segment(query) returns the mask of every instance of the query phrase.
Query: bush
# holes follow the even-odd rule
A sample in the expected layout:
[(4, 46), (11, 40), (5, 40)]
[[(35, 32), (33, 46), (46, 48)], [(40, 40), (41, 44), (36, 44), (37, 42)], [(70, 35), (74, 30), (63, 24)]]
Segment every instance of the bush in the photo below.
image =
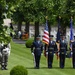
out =
[(32, 43), (34, 39), (35, 38), (29, 38), (26, 42), (26, 44), (25, 44), (27, 48), (31, 48)]
[(28, 72), (26, 68), (22, 66), (18, 65), (14, 67), (13, 67), (10, 72), (10, 75), (28, 75)]

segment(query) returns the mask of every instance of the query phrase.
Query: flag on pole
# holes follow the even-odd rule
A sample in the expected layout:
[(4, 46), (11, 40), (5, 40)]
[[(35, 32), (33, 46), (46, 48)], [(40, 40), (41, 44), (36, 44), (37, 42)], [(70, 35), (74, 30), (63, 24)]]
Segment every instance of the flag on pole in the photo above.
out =
[[(57, 46), (57, 48), (59, 52), (59, 43), (57, 42), (60, 42), (60, 18), (59, 16), (58, 25), (58, 29), (56, 37), (57, 37), (56, 40), (57, 44), (56, 42)], [(58, 60), (59, 58), (59, 56), (57, 51), (56, 54)]]
[(48, 24), (47, 20), (46, 19), (46, 24), (44, 29), (44, 33), (42, 41), (46, 44), (48, 45), (49, 43), (49, 35)]
[(73, 40), (73, 30), (72, 23), (72, 19), (71, 17), (70, 24), (70, 41)]
[(70, 48), (72, 48), (72, 46), (71, 42), (73, 39), (73, 30), (72, 23), (72, 19), (71, 17), (70, 24)]
[(58, 28), (57, 34), (56, 36), (57, 38), (56, 37), (56, 42), (59, 42), (60, 40), (60, 19), (59, 17)]
[[(71, 16), (70, 25), (70, 49), (72, 52), (72, 45), (73, 35), (73, 31), (72, 22), (72, 18)], [(70, 53), (70, 57), (72, 57), (71, 51)]]

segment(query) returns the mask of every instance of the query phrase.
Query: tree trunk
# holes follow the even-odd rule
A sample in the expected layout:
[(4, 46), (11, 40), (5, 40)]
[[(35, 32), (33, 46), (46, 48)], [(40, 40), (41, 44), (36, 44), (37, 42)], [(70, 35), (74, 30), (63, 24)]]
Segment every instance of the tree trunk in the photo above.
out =
[(63, 35), (65, 36), (66, 34), (66, 26), (61, 26), (62, 34)]
[(39, 21), (36, 21), (35, 24), (35, 38), (33, 39), (37, 39), (36, 38), (39, 34)]
[(29, 25), (30, 25), (28, 21), (26, 23), (25, 30), (29, 35)]
[(18, 31), (21, 31), (22, 21), (19, 21), (18, 24)]

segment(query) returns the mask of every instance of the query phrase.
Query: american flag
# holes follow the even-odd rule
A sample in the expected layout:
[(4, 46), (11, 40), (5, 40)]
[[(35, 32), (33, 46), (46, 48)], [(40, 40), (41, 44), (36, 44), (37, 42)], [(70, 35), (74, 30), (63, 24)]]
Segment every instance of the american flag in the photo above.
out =
[(48, 23), (46, 19), (46, 24), (44, 29), (44, 33), (42, 41), (46, 44), (49, 44), (49, 34), (48, 27)]

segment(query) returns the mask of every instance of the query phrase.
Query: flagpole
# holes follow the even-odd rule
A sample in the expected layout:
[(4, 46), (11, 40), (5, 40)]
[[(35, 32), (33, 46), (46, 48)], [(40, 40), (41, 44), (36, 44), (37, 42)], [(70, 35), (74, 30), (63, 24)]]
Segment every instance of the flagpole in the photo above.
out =
[[(59, 51), (60, 51), (60, 19), (61, 19), (61, 16), (59, 16), (59, 18), (58, 18), (58, 31), (57, 31), (57, 39), (56, 40), (57, 49), (59, 50), (57, 51), (56, 56), (57, 56), (58, 64), (59, 64)], [(59, 66), (59, 65), (58, 66)]]
[(73, 24), (72, 26), (73, 22), (73, 19), (71, 15), (70, 24), (70, 44), (71, 56), (72, 58), (72, 48), (73, 36)]
[(60, 26), (59, 28), (60, 24), (60, 21), (61, 17), (59, 16), (58, 22), (58, 26), (57, 37), (56, 42), (58, 51), (56, 55), (58, 60), (59, 56), (59, 53), (58, 53), (60, 49), (59, 47), (60, 37)]
[[(44, 31), (44, 35), (45, 37), (44, 37), (45, 39), (43, 39), (44, 41), (43, 41), (45, 43), (45, 50), (44, 50), (44, 54), (47, 59), (46, 59), (46, 63), (48, 65), (47, 62), (48, 62), (48, 54), (47, 54), (47, 49), (48, 49), (47, 47), (48, 47), (49, 41), (48, 40), (49, 40), (49, 37), (48, 36), (49, 36), (49, 30), (48, 30), (48, 16), (45, 17), (46, 21), (45, 29), (44, 30), (46, 30)], [(47, 31), (45, 32), (45, 31)], [(47, 32), (47, 33), (46, 32)], [(46, 34), (45, 33), (46, 33)], [(47, 38), (46, 38), (47, 37)], [(47, 41), (46, 41), (47, 40)]]

